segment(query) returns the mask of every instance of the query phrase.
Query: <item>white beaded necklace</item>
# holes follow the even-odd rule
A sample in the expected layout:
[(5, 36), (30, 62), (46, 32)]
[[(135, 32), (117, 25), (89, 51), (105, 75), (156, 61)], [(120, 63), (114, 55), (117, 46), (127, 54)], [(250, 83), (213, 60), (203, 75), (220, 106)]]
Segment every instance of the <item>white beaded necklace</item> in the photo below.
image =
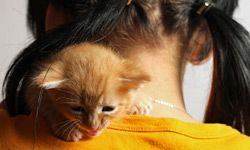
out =
[(183, 109), (175, 105), (164, 100), (154, 99), (151, 97), (148, 98), (152, 101), (152, 102), (166, 106), (171, 108), (174, 109), (181, 111), (186, 113), (187, 112)]
[(173, 104), (166, 101), (167, 100), (154, 99), (151, 97), (148, 98), (154, 103), (166, 106), (174, 110), (176, 110), (183, 114), (187, 115), (188, 117), (192, 118), (192, 116), (187, 112), (186, 111), (186, 110)]

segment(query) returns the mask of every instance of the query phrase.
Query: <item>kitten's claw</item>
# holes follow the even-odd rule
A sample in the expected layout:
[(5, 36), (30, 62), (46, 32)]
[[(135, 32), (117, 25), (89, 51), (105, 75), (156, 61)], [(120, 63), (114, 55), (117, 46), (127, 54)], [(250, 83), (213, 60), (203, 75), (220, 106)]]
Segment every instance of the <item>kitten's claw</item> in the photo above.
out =
[(148, 100), (144, 100), (142, 101), (136, 102), (132, 107), (130, 111), (129, 110), (129, 114), (138, 115), (145, 115), (149, 114), (152, 109), (152, 103)]
[(83, 138), (83, 134), (78, 128), (74, 128), (68, 131), (67, 132), (63, 131), (59, 133), (55, 133), (57, 137), (58, 137), (65, 141), (72, 142), (77, 142)]
[(78, 142), (81, 138), (82, 140), (83, 134), (81, 131), (78, 130), (80, 129), (76, 129), (76, 130), (72, 132), (70, 136), (69, 141)]

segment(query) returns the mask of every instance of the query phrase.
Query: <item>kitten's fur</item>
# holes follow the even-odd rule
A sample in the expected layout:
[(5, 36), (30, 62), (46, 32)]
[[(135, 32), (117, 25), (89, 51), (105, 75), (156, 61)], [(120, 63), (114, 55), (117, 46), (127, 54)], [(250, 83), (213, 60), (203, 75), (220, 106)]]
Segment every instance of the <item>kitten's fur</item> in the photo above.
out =
[[(32, 79), (25, 89), (27, 102), (32, 110), (35, 111), (38, 104), (38, 99), (41, 89), (43, 89), (43, 93), (39, 112), (48, 120), (52, 130), (56, 136), (67, 141), (79, 141), (83, 136), (92, 137), (99, 135), (103, 128), (107, 127), (112, 119), (118, 118), (128, 113), (139, 113), (134, 109), (136, 107), (138, 111), (139, 102), (134, 100), (138, 90), (142, 84), (150, 80), (149, 76), (134, 64), (127, 60), (120, 57), (110, 50), (101, 46), (90, 44), (81, 44), (64, 49), (48, 61), (41, 63), (39, 71), (33, 75)], [(146, 110), (149, 108), (139, 108), (139, 109)]]

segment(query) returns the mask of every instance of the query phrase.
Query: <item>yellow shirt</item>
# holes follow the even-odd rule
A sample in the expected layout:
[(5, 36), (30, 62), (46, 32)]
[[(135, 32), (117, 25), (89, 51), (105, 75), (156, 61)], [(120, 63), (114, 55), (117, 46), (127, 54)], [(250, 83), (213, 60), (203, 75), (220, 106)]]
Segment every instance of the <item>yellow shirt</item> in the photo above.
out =
[(34, 139), (34, 119), (29, 116), (20, 116), (13, 118), (9, 118), (5, 110), (0, 110), (0, 150), (164, 150), (162, 149), (171, 150), (246, 150), (250, 150), (250, 138), (227, 126), (219, 124), (196, 124), (183, 122), (175, 119), (163, 118), (154, 118), (142, 116), (129, 116), (122, 120), (113, 122), (111, 126), (107, 129), (98, 137), (87, 140), (82, 140), (79, 142), (65, 142), (51, 135), (49, 129), (44, 121), (40, 120), (37, 129), (37, 135)]

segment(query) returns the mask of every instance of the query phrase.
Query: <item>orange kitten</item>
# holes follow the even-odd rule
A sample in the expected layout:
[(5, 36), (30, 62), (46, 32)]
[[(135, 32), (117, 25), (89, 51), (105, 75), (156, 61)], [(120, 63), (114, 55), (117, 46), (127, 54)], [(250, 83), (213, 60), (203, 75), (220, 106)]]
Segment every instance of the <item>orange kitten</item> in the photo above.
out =
[(135, 101), (135, 97), (140, 86), (144, 83), (150, 80), (149, 76), (139, 68), (131, 62), (118, 56), (111, 50), (98, 45), (88, 44), (81, 44), (64, 49), (48, 61), (40, 64), (40, 68), (38, 72), (32, 76), (30, 83), (26, 88), (26, 94), (27, 103), (33, 111), (36, 110), (40, 90), (43, 89), (42, 101), (39, 109), (41, 114), (47, 119), (54, 134), (60, 138), (67, 141), (79, 141), (83, 136), (88, 137), (93, 137), (99, 135), (103, 128), (107, 127), (112, 119), (119, 118), (127, 114), (128, 112), (133, 113), (144, 112), (146, 111), (136, 111), (134, 108), (142, 109), (147, 111), (150, 108), (137, 108), (143, 105), (136, 105), (141, 101)]

